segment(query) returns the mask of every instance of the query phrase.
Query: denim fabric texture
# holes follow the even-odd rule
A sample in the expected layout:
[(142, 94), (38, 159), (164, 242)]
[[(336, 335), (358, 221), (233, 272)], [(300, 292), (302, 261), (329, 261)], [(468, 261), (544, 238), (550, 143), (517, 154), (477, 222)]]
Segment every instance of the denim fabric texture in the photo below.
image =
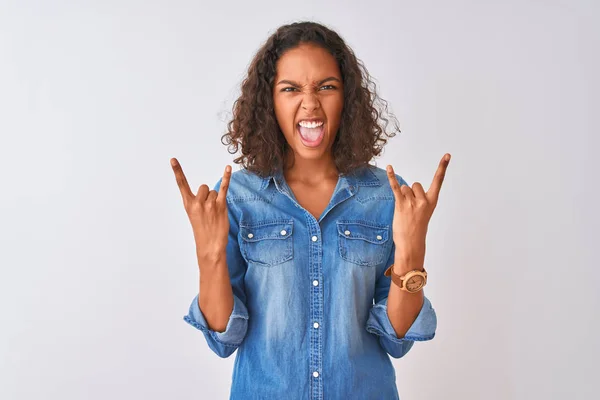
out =
[[(234, 297), (234, 305), (225, 332), (210, 330), (198, 305), (198, 295), (194, 297), (184, 320), (202, 332), (210, 349), (220, 357), (228, 357), (236, 351), (229, 399), (306, 399), (381, 400), (398, 399), (395, 371), (390, 357), (401, 358), (411, 349), (415, 341), (425, 341), (434, 338), (437, 322), (435, 312), (427, 296), (418, 316), (404, 337), (398, 338), (387, 315), (387, 297), (391, 280), (383, 273), (394, 261), (395, 249), (392, 232), (394, 197), (385, 170), (371, 164), (340, 175), (330, 202), (318, 220), (300, 205), (280, 171), (265, 179), (244, 169), (232, 173), (227, 199), (230, 227), (226, 256)], [(220, 189), (220, 179), (213, 188)], [(400, 183), (406, 182), (397, 174)]]

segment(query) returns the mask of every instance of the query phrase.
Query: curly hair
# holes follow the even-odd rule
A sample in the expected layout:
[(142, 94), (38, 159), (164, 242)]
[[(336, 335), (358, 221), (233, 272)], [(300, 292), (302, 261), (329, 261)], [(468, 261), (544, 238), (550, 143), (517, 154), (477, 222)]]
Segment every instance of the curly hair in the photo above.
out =
[[(329, 52), (336, 60), (340, 69), (344, 87), (344, 103), (339, 128), (332, 147), (332, 153), (335, 165), (341, 174), (346, 174), (354, 169), (368, 164), (374, 156), (379, 156), (388, 139), (396, 135), (395, 131), (400, 132), (397, 119), (388, 111), (387, 102), (379, 97), (376, 91), (376, 86), (361, 60), (357, 58), (352, 50), (337, 33), (321, 24), (313, 22), (297, 22), (279, 27), (266, 41), (258, 51), (249, 66), (247, 74), (241, 85), (241, 94), (234, 103), (232, 119), (227, 123), (227, 131), (221, 138), (221, 142), (228, 147), (229, 154), (236, 154), (241, 146), (241, 156), (233, 160), (235, 164), (241, 164), (248, 170), (262, 177), (273, 174), (276, 170), (283, 169), (289, 147), (276, 119), (274, 111), (273, 88), (276, 71), (276, 63), (285, 52), (301, 44), (308, 43), (320, 46)], [(390, 119), (393, 123), (394, 131), (386, 132)]]

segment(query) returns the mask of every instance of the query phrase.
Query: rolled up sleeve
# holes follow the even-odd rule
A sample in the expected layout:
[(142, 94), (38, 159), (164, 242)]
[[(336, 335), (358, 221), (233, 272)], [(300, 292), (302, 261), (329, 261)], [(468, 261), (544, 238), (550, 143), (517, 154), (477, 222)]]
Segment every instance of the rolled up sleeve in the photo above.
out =
[[(210, 349), (220, 357), (224, 358), (229, 356), (242, 344), (247, 332), (249, 315), (246, 304), (246, 297), (244, 279), (247, 268), (247, 264), (241, 253), (238, 242), (239, 222), (235, 204), (230, 201), (228, 192), (227, 202), (230, 227), (226, 252), (227, 266), (232, 287), (234, 303), (225, 331), (221, 332), (210, 329), (198, 303), (199, 293), (195, 296), (189, 308), (188, 314), (183, 317), (184, 321), (203, 332), (205, 338)], [(221, 178), (215, 185), (214, 190), (218, 191), (221, 183)]]
[(372, 307), (366, 326), (367, 331), (378, 336), (381, 345), (393, 358), (400, 358), (406, 354), (412, 347), (415, 341), (424, 341), (434, 339), (437, 324), (437, 320), (435, 312), (428, 298), (424, 295), (424, 302), (419, 314), (403, 338), (398, 338), (392, 325), (387, 313), (387, 297)]
[(225, 331), (220, 332), (210, 329), (199, 307), (198, 298), (197, 294), (190, 306), (188, 314), (183, 318), (187, 323), (202, 331), (209, 346), (216, 354), (223, 358), (230, 356), (239, 346), (242, 342), (246, 334), (247, 330), (248, 313), (245, 304), (234, 294), (234, 304), (233, 309), (228, 321)]
[(429, 299), (425, 295), (422, 307), (417, 317), (403, 338), (398, 338), (387, 313), (387, 304), (389, 289), (391, 282), (391, 278), (384, 275), (385, 270), (394, 262), (395, 252), (395, 244), (388, 259), (388, 260), (378, 274), (374, 299), (375, 303), (370, 311), (366, 326), (367, 331), (377, 336), (381, 345), (389, 355), (395, 358), (401, 358), (411, 349), (415, 341), (426, 341), (434, 338), (437, 325), (437, 319), (436, 314)]

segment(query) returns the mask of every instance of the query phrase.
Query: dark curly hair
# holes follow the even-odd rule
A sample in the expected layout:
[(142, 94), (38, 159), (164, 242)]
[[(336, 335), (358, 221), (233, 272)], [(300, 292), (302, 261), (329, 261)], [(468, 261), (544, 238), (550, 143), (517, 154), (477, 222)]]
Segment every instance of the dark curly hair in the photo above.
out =
[(258, 51), (249, 66), (247, 74), (241, 85), (241, 94), (234, 103), (232, 119), (227, 123), (227, 132), (221, 138), (221, 142), (228, 146), (229, 154), (236, 154), (241, 146), (241, 156), (234, 159), (234, 163), (243, 165), (246, 169), (263, 177), (273, 174), (276, 170), (283, 169), (289, 147), (276, 119), (274, 111), (273, 88), (276, 71), (276, 63), (285, 52), (304, 43), (316, 44), (329, 52), (336, 60), (340, 69), (344, 88), (344, 104), (339, 128), (332, 147), (334, 161), (339, 173), (346, 174), (356, 168), (368, 164), (374, 156), (378, 156), (387, 142), (386, 135), (389, 139), (397, 134), (393, 131), (389, 133), (385, 132), (391, 120), (396, 131), (400, 132), (396, 118), (387, 110), (387, 102), (379, 97), (376, 92), (376, 86), (361, 60), (357, 58), (352, 50), (337, 33), (323, 25), (313, 22), (298, 22), (282, 26), (273, 33)]

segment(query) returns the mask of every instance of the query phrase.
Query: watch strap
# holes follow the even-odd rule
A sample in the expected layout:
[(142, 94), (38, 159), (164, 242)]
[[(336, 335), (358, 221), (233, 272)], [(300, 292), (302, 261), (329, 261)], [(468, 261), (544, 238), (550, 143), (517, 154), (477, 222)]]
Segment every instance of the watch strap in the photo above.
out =
[(403, 280), (402, 280), (400, 275), (398, 275), (393, 272), (393, 268), (394, 264), (392, 264), (384, 273), (385, 276), (391, 277), (392, 282), (398, 286), (402, 289), (403, 287)]
[[(393, 268), (394, 264), (393, 264), (388, 267), (388, 268), (384, 273), (385, 276), (391, 277), (392, 282), (398, 286), (401, 290), (407, 291), (411, 292), (403, 285), (404, 281), (403, 277), (404, 277), (412, 271), (407, 272), (408, 273), (402, 276), (398, 275), (393, 272)], [(422, 273), (425, 279), (425, 284), (427, 280), (427, 274), (425, 270), (425, 269), (421, 270), (413, 270), (413, 271), (417, 271)]]

